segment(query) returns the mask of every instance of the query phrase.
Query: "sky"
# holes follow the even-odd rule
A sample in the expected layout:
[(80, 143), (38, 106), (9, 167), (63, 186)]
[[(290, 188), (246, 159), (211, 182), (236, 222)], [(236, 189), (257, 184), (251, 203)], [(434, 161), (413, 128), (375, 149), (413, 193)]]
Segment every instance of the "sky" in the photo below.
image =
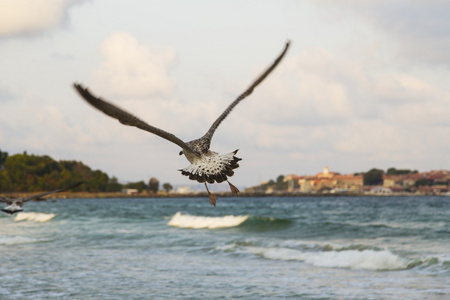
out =
[(178, 170), (190, 165), (185, 156), (178, 156), (179, 146), (139, 129), (125, 126), (89, 106), (74, 91), (71, 84), (78, 82), (88, 86), (92, 92), (118, 105), (152, 125), (170, 132), (186, 142), (201, 137), (223, 111), (281, 52), (286, 42), (291, 40), (291, 47), (280, 65), (250, 96), (238, 105), (216, 131), (210, 149), (223, 154), (239, 149), (240, 167), (230, 181), (238, 187), (250, 187), (283, 174), (313, 175), (328, 166), (331, 171), (346, 174), (378, 168), (385, 170), (391, 167), (424, 171), (450, 168), (450, 22), (448, 1), (382, 0), (341, 0), (220, 1), (202, 0), (185, 1), (49, 0), (0, 0), (0, 149), (11, 155), (25, 151), (29, 154), (48, 155), (57, 160), (76, 160), (116, 177), (122, 182), (149, 180), (152, 176), (175, 185), (192, 184)]

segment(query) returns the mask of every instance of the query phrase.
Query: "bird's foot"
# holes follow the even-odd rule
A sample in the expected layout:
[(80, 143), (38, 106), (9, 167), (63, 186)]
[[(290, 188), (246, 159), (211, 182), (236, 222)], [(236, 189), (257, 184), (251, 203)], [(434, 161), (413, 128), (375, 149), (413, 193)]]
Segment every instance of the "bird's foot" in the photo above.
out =
[(236, 195), (240, 193), (239, 189), (237, 188), (227, 180), (228, 183), (230, 187), (232, 193)]
[(216, 206), (216, 201), (218, 198), (217, 196), (209, 192), (209, 196), (210, 204), (214, 206)]
[(207, 190), (210, 202), (211, 205), (216, 206), (216, 201), (218, 198), (218, 197), (210, 192), (205, 182), (206, 191)]

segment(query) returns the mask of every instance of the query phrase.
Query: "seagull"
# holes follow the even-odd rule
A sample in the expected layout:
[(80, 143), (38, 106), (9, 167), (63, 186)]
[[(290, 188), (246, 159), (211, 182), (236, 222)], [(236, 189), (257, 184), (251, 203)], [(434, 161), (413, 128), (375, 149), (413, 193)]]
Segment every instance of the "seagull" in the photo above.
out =
[(234, 169), (239, 167), (238, 162), (242, 159), (235, 156), (238, 150), (232, 152), (227, 154), (220, 155), (216, 152), (210, 150), (211, 141), (215, 131), (221, 123), (238, 103), (250, 95), (253, 91), (275, 68), (280, 62), (285, 55), (290, 45), (288, 40), (282, 52), (270, 66), (250, 86), (250, 87), (228, 106), (226, 110), (216, 119), (205, 135), (198, 139), (187, 142), (185, 142), (171, 133), (165, 131), (150, 125), (113, 104), (91, 94), (89, 90), (78, 83), (72, 84), (82, 98), (94, 107), (109, 116), (116, 119), (124, 125), (133, 126), (156, 135), (174, 143), (182, 148), (178, 155), (184, 155), (190, 163), (190, 165), (180, 170), (182, 175), (188, 176), (190, 180), (198, 181), (200, 183), (204, 183), (209, 196), (210, 204), (216, 206), (217, 196), (211, 193), (206, 183), (212, 184), (215, 182), (219, 183), (227, 181), (231, 191), (235, 195), (239, 194), (239, 190), (232, 184), (228, 181), (228, 177), (234, 176)]
[(82, 184), (84, 182), (80, 182), (76, 184), (69, 187), (64, 188), (55, 190), (50, 192), (47, 192), (30, 196), (28, 197), (11, 198), (0, 196), (0, 202), (7, 203), (8, 206), (2, 209), (3, 212), (13, 215), (15, 213), (19, 213), (17, 212), (23, 211), (23, 204), (31, 200), (36, 199), (55, 193), (61, 192), (70, 189), (74, 188)]

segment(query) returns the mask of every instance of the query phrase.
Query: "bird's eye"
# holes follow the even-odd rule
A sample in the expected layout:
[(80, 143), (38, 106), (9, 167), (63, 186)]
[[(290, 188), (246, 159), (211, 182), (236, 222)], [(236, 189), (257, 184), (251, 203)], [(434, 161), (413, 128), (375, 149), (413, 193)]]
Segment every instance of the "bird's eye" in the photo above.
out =
[(183, 155), (183, 151), (181, 151), (180, 150), (179, 155)]

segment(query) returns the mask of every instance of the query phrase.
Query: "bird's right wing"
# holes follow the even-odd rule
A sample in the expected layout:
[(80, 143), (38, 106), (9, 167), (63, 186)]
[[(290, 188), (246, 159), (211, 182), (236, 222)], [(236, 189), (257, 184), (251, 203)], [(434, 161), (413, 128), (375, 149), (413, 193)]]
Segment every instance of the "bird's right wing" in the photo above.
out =
[(43, 193), (30, 196), (23, 199), (22, 202), (27, 202), (31, 200), (39, 198), (45, 196), (55, 193), (56, 193), (68, 190), (76, 187), (84, 183), (85, 182), (78, 182), (77, 184), (64, 188), (55, 190), (53, 191)]
[(239, 97), (230, 104), (227, 108), (212, 125), (208, 131), (205, 135), (210, 142), (215, 131), (220, 124), (228, 115), (237, 104), (244, 99), (249, 96), (258, 85), (272, 72), (282, 59), (286, 53), (290, 45), (290, 41), (288, 41), (285, 46), (284, 50), (282, 52), (270, 66), (248, 87), (246, 91), (242, 93)]
[(136, 127), (159, 136), (176, 144), (181, 147), (185, 151), (192, 152), (199, 155), (197, 152), (180, 139), (174, 135), (165, 131), (150, 125), (135, 116), (112, 104), (98, 97), (93, 96), (88, 89), (77, 83), (74, 83), (74, 87), (83, 99), (93, 106), (107, 115), (118, 120), (122, 124)]

